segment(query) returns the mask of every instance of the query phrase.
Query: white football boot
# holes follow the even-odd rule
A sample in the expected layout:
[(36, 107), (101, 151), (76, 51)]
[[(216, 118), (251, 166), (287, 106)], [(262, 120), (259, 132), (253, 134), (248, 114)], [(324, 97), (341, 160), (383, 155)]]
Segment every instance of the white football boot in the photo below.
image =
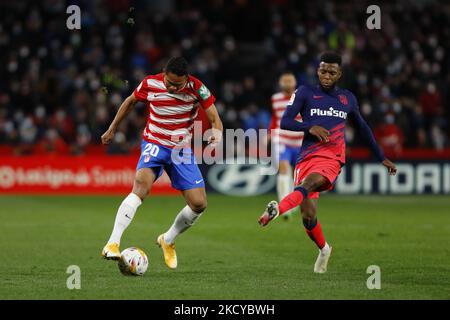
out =
[(314, 271), (315, 273), (319, 273), (321, 274), (326, 273), (327, 269), (328, 261), (331, 255), (332, 251), (332, 247), (327, 245), (322, 249), (318, 251), (320, 251), (317, 259), (314, 266)]

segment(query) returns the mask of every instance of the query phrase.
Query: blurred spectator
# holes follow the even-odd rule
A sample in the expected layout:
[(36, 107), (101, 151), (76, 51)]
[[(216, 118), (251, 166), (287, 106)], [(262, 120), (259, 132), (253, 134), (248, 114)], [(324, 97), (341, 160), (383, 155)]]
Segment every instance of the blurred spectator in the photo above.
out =
[(75, 143), (72, 149), (72, 153), (75, 154), (82, 154), (86, 153), (87, 148), (91, 142), (91, 134), (86, 124), (80, 124), (77, 128), (77, 132), (76, 139)]
[(355, 46), (355, 38), (353, 34), (347, 27), (345, 23), (346, 22), (341, 22), (336, 29), (329, 34), (328, 41), (329, 48), (334, 50), (345, 49), (353, 49)]
[(378, 142), (383, 149), (387, 157), (396, 158), (401, 152), (403, 147), (404, 135), (401, 129), (395, 122), (395, 116), (392, 114), (387, 114), (385, 117), (385, 121), (375, 128), (374, 134)]
[(108, 147), (108, 153), (113, 154), (127, 154), (128, 152), (128, 147), (126, 143), (126, 139), (125, 135), (122, 131), (118, 131), (115, 135), (113, 141)]
[(421, 106), (424, 119), (424, 127), (428, 135), (428, 139), (431, 145), (434, 149), (441, 150), (448, 144), (448, 138), (445, 133), (448, 123), (446, 119), (445, 119), (441, 95), (433, 81), (427, 84), (426, 90), (422, 91), (419, 97), (419, 102)]
[(72, 119), (69, 118), (66, 113), (64, 109), (57, 109), (51, 118), (49, 122), (49, 125), (57, 130), (59, 135), (66, 141), (68, 141), (72, 142), (71, 140), (73, 139), (75, 132), (73, 123)]
[(50, 153), (59, 154), (69, 154), (70, 148), (62, 138), (59, 134), (57, 130), (52, 128), (47, 130), (42, 140), (39, 141), (35, 146), (33, 152), (37, 154), (52, 154)]
[(434, 83), (430, 82), (427, 85), (425, 89), (420, 93), (419, 98), (419, 102), (422, 108), (422, 112), (424, 117), (425, 122), (425, 126), (428, 130), (430, 128), (431, 124), (437, 120), (436, 118), (441, 115), (442, 109), (442, 103), (441, 96)]

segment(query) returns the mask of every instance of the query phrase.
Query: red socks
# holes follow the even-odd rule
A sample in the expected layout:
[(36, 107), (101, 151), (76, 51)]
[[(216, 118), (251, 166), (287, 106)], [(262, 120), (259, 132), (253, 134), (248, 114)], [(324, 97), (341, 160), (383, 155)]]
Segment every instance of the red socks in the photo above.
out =
[[(279, 215), (282, 215), (286, 212), (300, 205), (305, 198), (307, 197), (308, 193), (306, 189), (302, 187), (297, 187), (294, 191), (281, 200), (279, 204)], [(303, 220), (305, 226), (305, 230), (311, 240), (315, 242), (317, 246), (321, 249), (325, 246), (326, 242), (324, 237), (320, 223), (314, 218), (314, 220)]]
[(294, 191), (281, 200), (279, 204), (279, 215), (281, 215), (290, 210), (300, 205), (304, 198), (305, 198), (304, 194), (300, 191), (298, 190), (294, 190)]
[(308, 235), (312, 241), (314, 241), (319, 248), (320, 249), (322, 249), (325, 245), (326, 242), (322, 231), (320, 223), (317, 220), (317, 224), (310, 230), (305, 227), (305, 230)]

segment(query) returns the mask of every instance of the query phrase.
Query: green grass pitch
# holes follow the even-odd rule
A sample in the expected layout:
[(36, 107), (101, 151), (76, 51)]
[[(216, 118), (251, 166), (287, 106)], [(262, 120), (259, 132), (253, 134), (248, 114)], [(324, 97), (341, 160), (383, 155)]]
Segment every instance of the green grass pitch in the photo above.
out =
[[(2, 255), (0, 266), (0, 299), (450, 299), (450, 197), (428, 196), (340, 196), (328, 194), (319, 199), (319, 217), (327, 240), (334, 248), (327, 274), (317, 275), (312, 272), (318, 250), (306, 235), (298, 217), (290, 221), (279, 219), (265, 228), (260, 228), (256, 221), (266, 204), (274, 195), (245, 198), (209, 195), (209, 208), (193, 227), (177, 239), (178, 270), (166, 269), (160, 249), (155, 244), (156, 237), (168, 228), (184, 202), (181, 197), (149, 197), (139, 209), (132, 224), (124, 234), (121, 247), (139, 246), (147, 253), (150, 263), (147, 273), (142, 277), (126, 277), (120, 274), (116, 262), (101, 259), (100, 252), (112, 229), (116, 211), (123, 197), (101, 196), (71, 196), (59, 197), (37, 196), (0, 196), (0, 248)], [(81, 269), (81, 290), (69, 290), (66, 286), (67, 275), (66, 270), (69, 265), (78, 265)], [(365, 284), (369, 276), (366, 272), (369, 265), (378, 265), (381, 269), (381, 290), (369, 290)]]

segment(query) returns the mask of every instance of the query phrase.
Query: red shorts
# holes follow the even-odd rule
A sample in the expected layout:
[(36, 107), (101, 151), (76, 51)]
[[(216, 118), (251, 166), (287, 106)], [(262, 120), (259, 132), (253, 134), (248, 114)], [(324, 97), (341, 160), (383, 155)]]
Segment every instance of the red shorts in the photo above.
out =
[(294, 173), (294, 180), (295, 186), (299, 185), (303, 180), (307, 176), (312, 173), (317, 173), (321, 175), (329, 181), (317, 191), (308, 193), (308, 198), (313, 199), (317, 199), (319, 196), (319, 192), (333, 189), (335, 181), (339, 174), (341, 170), (342, 165), (339, 161), (331, 159), (318, 156), (315, 156), (301, 161), (296, 165)]

